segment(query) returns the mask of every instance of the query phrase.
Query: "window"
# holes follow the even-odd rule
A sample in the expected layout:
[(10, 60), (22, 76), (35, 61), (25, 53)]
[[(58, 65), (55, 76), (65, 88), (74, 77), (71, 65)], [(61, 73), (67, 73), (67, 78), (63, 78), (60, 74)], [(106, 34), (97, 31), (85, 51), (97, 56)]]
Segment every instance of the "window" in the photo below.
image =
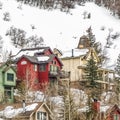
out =
[(35, 63), (34, 67), (34, 71), (37, 71), (37, 65)]
[(14, 81), (14, 74), (8, 73), (7, 74), (7, 81)]
[(119, 115), (118, 114), (114, 114), (113, 118), (114, 116), (114, 119), (112, 120), (119, 120)]
[(52, 64), (56, 64), (56, 61), (54, 60), (53, 59)]
[(50, 71), (53, 72), (57, 72), (58, 71), (58, 67), (54, 65), (50, 65)]
[(37, 120), (47, 120), (47, 117), (46, 112), (38, 112), (37, 115)]
[(46, 69), (46, 65), (45, 64), (41, 64), (39, 69), (41, 70), (39, 71), (45, 71)]
[(53, 71), (53, 65), (50, 65), (50, 71)]
[(21, 65), (26, 65), (27, 63), (27, 61), (23, 61), (22, 60)]
[(6, 99), (11, 99), (11, 88), (9, 87), (5, 87), (5, 95)]
[(54, 72), (57, 72), (57, 66), (54, 66)]

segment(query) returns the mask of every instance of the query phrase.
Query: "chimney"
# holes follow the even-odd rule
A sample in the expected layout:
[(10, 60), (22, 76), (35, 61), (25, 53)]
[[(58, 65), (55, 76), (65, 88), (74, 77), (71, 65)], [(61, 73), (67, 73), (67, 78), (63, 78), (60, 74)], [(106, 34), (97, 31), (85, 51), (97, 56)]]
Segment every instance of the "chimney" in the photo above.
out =
[(25, 112), (25, 100), (23, 100), (22, 103), (23, 108), (23, 112)]
[(100, 102), (96, 99), (95, 98), (92, 106), (94, 111), (99, 112), (100, 110)]
[(72, 57), (74, 57), (74, 49), (72, 49)]

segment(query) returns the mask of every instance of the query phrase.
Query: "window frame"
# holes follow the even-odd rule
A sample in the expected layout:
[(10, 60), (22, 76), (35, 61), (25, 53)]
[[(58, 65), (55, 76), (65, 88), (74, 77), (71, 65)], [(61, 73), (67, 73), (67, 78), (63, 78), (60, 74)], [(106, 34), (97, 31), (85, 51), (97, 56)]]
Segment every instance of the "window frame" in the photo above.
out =
[(46, 64), (40, 64), (39, 67), (39, 71), (41, 72), (45, 72), (46, 70)]
[(4, 90), (5, 97), (7, 97), (9, 99), (13, 98), (12, 97), (12, 92), (10, 87), (5, 87), (5, 92)]
[(34, 71), (37, 72), (37, 64), (34, 64)]
[[(14, 74), (12, 73), (7, 73), (7, 81), (13, 82), (14, 80)], [(12, 78), (12, 79), (11, 80), (11, 78)]]
[(119, 115), (118, 114), (114, 114), (113, 116), (113, 120), (119, 120)]
[[(46, 112), (38, 111), (37, 114), (37, 120), (47, 120), (47, 113)], [(42, 115), (45, 115), (45, 118), (43, 118), (44, 116)]]

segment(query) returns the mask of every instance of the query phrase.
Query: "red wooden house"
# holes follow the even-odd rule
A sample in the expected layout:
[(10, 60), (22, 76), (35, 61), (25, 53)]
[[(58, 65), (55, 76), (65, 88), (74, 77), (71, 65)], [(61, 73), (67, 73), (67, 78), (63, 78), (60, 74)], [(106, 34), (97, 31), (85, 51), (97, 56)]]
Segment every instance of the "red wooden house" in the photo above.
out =
[(17, 79), (21, 81), (22, 80), (24, 80), (29, 88), (30, 89), (35, 90), (40, 89), (41, 85), (44, 85), (49, 83), (52, 84), (56, 84), (54, 83), (58, 82), (59, 74), (61, 70), (63, 65), (60, 59), (54, 54), (53, 54), (52, 50), (48, 47), (41, 47), (39, 48), (23, 49), (16, 55), (22, 55), (17, 60)]
[(115, 104), (115, 105), (109, 108), (106, 113), (106, 120), (120, 120), (120, 107), (119, 109), (118, 105)]

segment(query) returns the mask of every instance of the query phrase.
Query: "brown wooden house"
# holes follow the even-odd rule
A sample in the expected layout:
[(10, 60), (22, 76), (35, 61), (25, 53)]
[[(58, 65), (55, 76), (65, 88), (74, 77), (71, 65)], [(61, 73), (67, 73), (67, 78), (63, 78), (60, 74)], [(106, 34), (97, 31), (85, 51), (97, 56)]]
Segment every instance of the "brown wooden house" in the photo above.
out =
[[(12, 110), (13, 110), (17, 111), (19, 108), (20, 112), (19, 110), (18, 114), (13, 114), (11, 118), (11, 116), (7, 116), (6, 118), (5, 114), (7, 114), (7, 111), (6, 112), (4, 115), (5, 116), (0, 116), (0, 118), (4, 118), (6, 120), (53, 120), (53, 116), (54, 118), (53, 114), (46, 103), (42, 102), (39, 102), (35, 103), (23, 103), (25, 104), (21, 103), (18, 103), (9, 105), (9, 108), (11, 105)], [(0, 110), (4, 110), (6, 107), (5, 105), (3, 106), (4, 105), (0, 105)], [(9, 113), (10, 111), (10, 110), (8, 111)]]
[(106, 113), (106, 120), (120, 120), (120, 109), (116, 103), (115, 105), (109, 108)]

